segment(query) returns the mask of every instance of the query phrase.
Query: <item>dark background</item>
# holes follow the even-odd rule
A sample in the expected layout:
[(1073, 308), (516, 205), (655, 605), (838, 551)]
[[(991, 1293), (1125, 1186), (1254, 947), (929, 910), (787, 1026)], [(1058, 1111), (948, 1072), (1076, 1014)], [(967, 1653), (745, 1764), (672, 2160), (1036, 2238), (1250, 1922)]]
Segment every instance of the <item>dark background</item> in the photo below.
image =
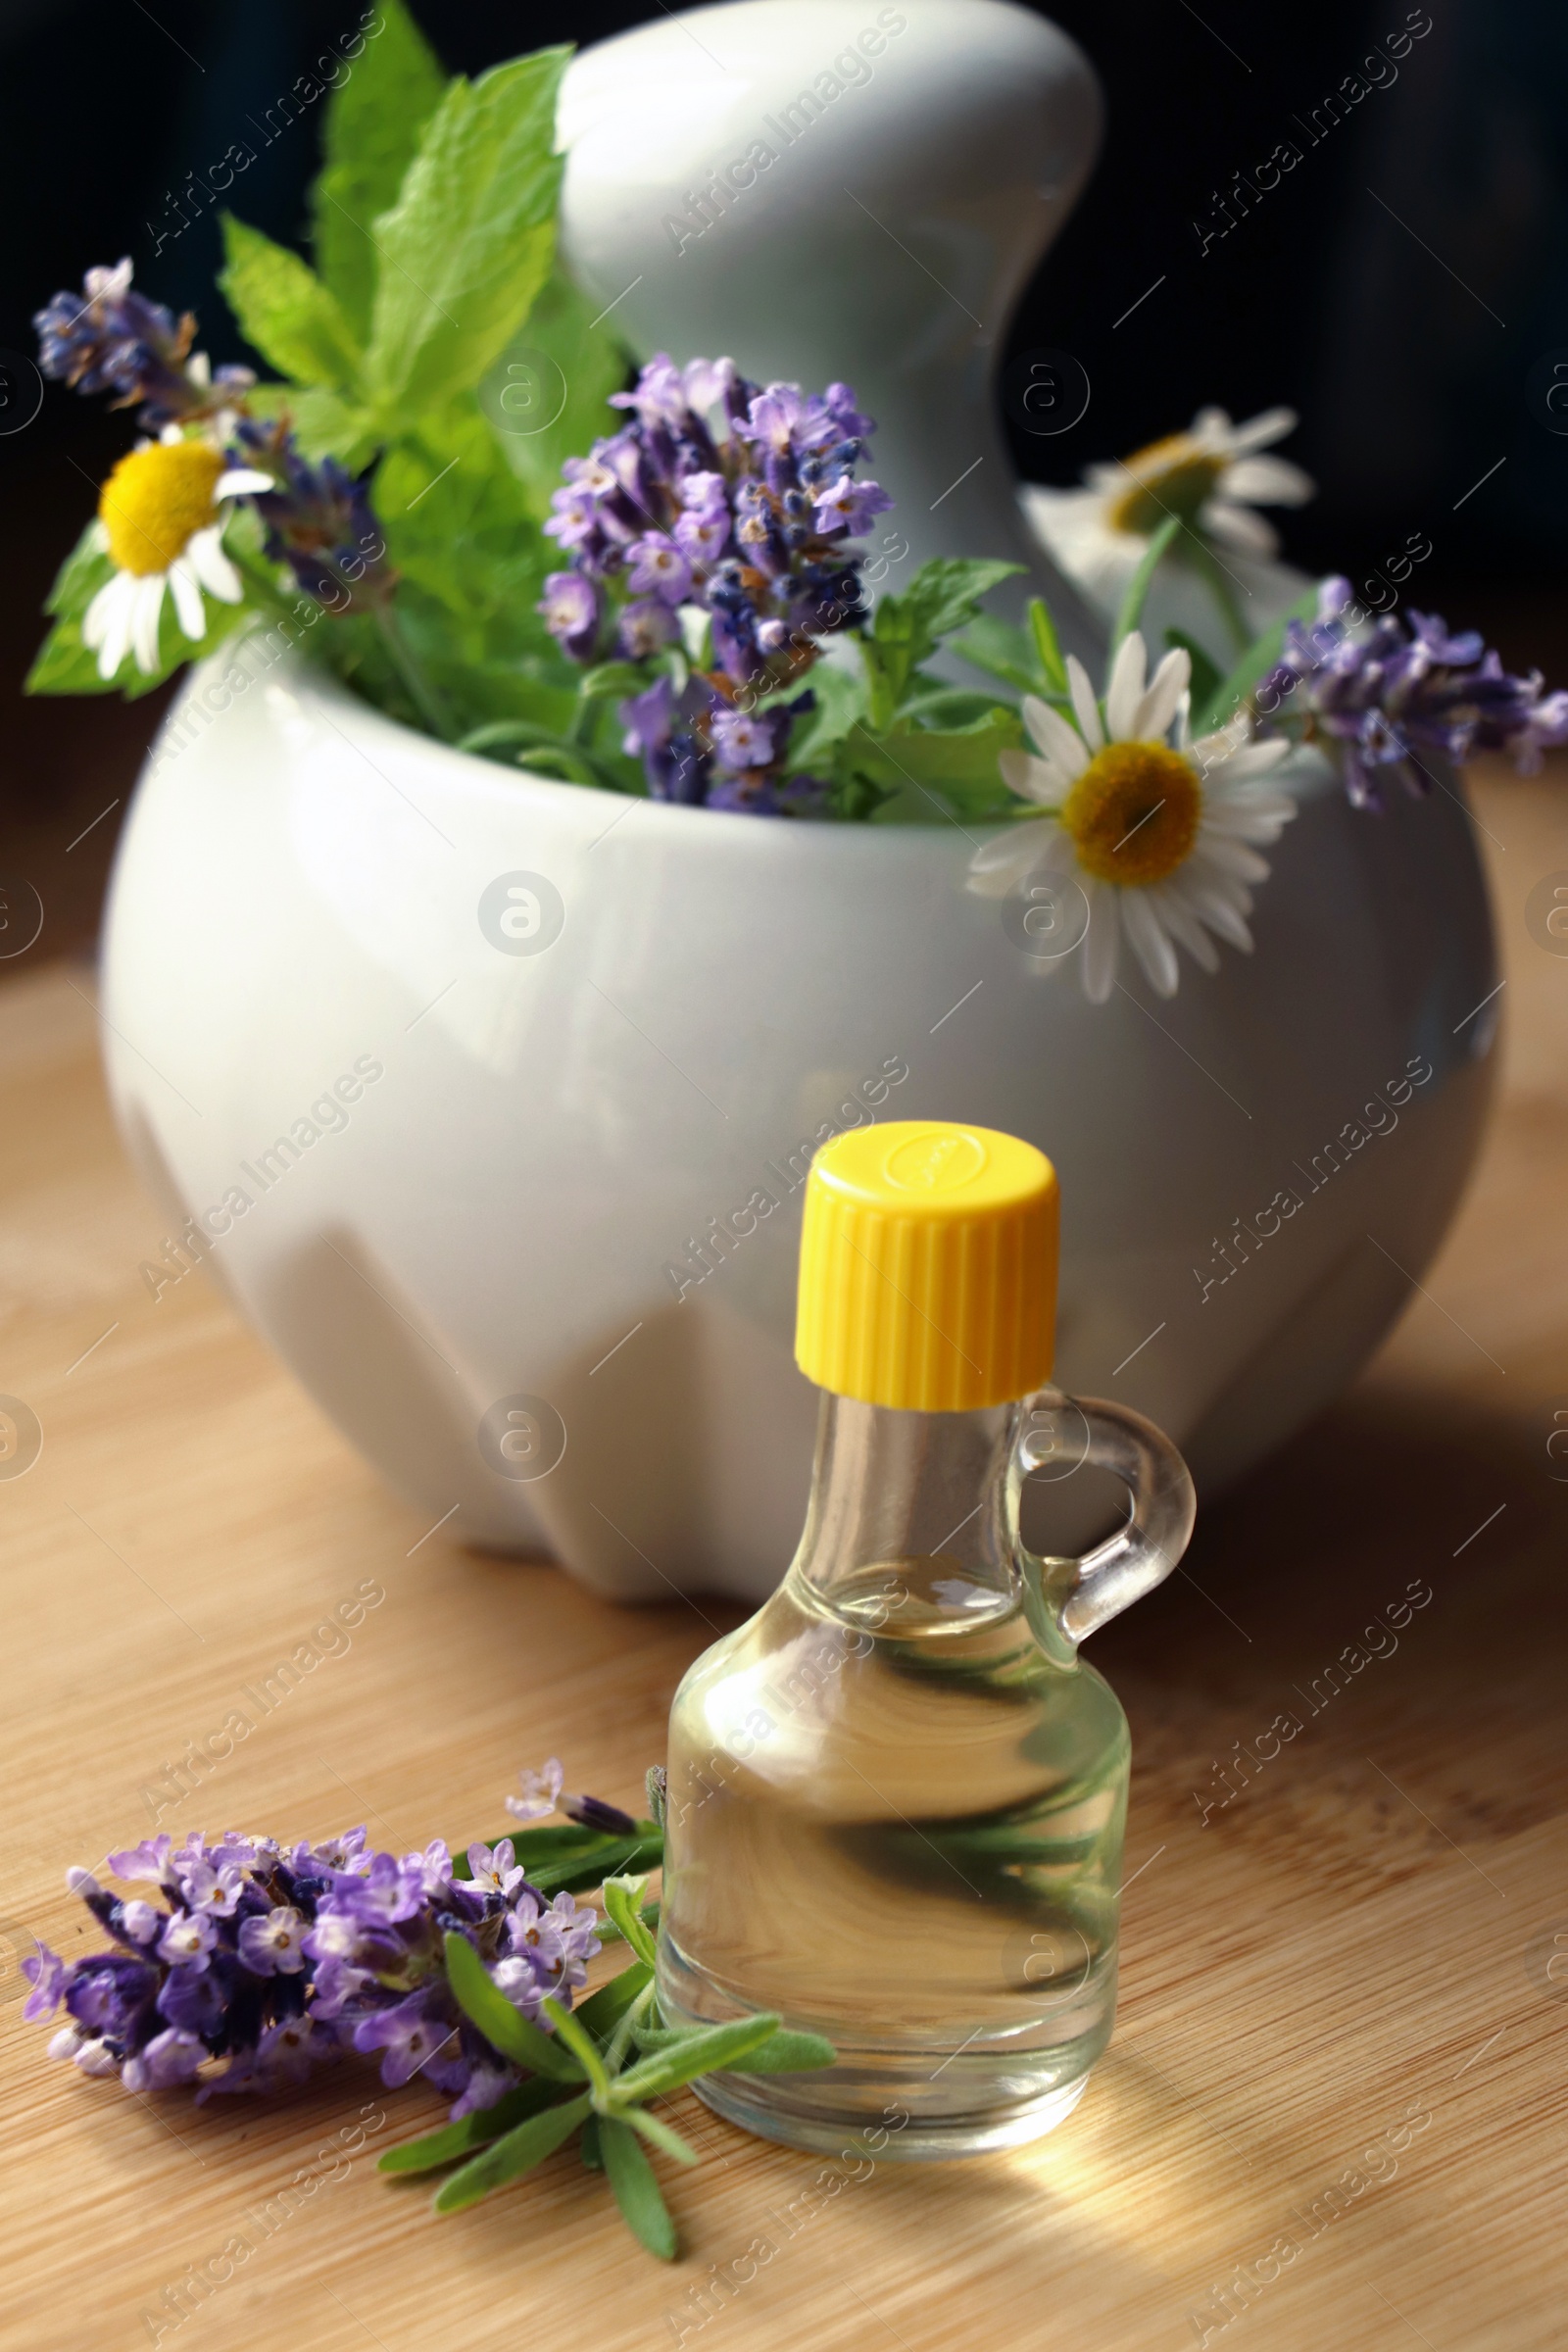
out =
[[(1487, 630), (1509, 662), (1568, 683), (1568, 439), (1547, 429), (1527, 389), (1532, 369), (1568, 346), (1568, 8), (1559, 0), (1404, 0), (1290, 10), (1210, 0), (1054, 0), (1048, 11), (1091, 56), (1107, 92), (1109, 131), (1096, 177), (1014, 319), (1008, 347), (1060, 346), (1084, 360), (1096, 389), (1088, 416), (1066, 436), (1015, 441), (1019, 472), (1060, 482), (1184, 423), (1206, 401), (1242, 416), (1285, 401), (1303, 420), (1287, 450), (1318, 479), (1318, 501), (1282, 520), (1288, 556), (1310, 568), (1368, 569), (1413, 530), (1432, 539), (1423, 601)], [(194, 309), (214, 361), (244, 356), (211, 280), (220, 259), (215, 211), (156, 248), (185, 174), (215, 160), (362, 12), (352, 0), (0, 0), (0, 352), (33, 353), (32, 312), (93, 263), (133, 256), (138, 285), (175, 310)], [(123, 803), (164, 698), (24, 703), (17, 690), (42, 633), (37, 612), (56, 566), (92, 510), (101, 477), (133, 437), (128, 419), (51, 385), (35, 423), (0, 440), (0, 872), (33, 880), (48, 913), (31, 960), (90, 942)], [(464, 3), (462, 10), (413, 4), (447, 67), (469, 72), (549, 41), (590, 42), (655, 15), (656, 5)], [(321, 119), (315, 108), (264, 149), (242, 180), (244, 216), (276, 238), (299, 242)], [(1411, 16), (1433, 27), (1335, 129), (1312, 146), (1298, 122)], [(1204, 253), (1193, 222), (1216, 223), (1215, 196), (1290, 138), (1302, 162)], [(1166, 283), (1112, 326), (1159, 276)]]

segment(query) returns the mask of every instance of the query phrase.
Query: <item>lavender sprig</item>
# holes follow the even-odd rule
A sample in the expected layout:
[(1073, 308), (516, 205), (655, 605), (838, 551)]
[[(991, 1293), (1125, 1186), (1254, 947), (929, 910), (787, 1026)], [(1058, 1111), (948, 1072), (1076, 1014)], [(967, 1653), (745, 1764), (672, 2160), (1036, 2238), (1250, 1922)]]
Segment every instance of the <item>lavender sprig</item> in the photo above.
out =
[[(647, 1877), (607, 1875), (628, 1856), (662, 1859), (662, 1830), (595, 1796), (564, 1794), (562, 1765), (553, 1758), (507, 1804), (529, 1824), (559, 1808), (567, 1828), (530, 1828), (454, 1860), (443, 1840), (402, 1857), (368, 1850), (363, 1826), (314, 1847), (226, 1832), (213, 1844), (195, 1833), (178, 1849), (165, 1834), (107, 1858), (116, 1878), (152, 1886), (158, 1898), (115, 1895), (81, 1868), (66, 1877), (116, 1945), (69, 1963), (43, 1945), (21, 1966), (32, 1988), (22, 2011), (28, 2021), (68, 2013), (49, 2049), (90, 2075), (118, 2074), (127, 2090), (155, 2091), (192, 2082), (209, 2058), (227, 2062), (197, 2088), (198, 2103), (219, 2092), (264, 2092), (293, 2085), (347, 2049), (379, 2056), (382, 2083), (395, 2088), (424, 2073), (452, 2102), (448, 2125), (385, 2155), (380, 2170), (407, 2174), (462, 2165), (436, 2195), (437, 2211), (457, 2212), (516, 2178), (579, 2132), (584, 2162), (607, 2176), (628, 2224), (651, 2252), (672, 2260), (677, 2238), (642, 2143), (690, 2164), (694, 2152), (648, 2104), (711, 2070), (774, 2072), (823, 2068), (836, 2054), (820, 2036), (783, 2032), (778, 2016), (761, 2012), (718, 2027), (669, 2030), (658, 2020)], [(589, 1963), (612, 1937), (630, 1947), (630, 1964), (580, 2002)], [(562, 1881), (603, 1886), (605, 1914), (579, 1906)]]
[(33, 1986), (23, 2015), (37, 2020), (64, 2006), (68, 2020), (49, 2047), (89, 2074), (117, 2073), (130, 2090), (156, 2089), (194, 2080), (207, 2059), (223, 2059), (223, 2070), (203, 2080), (196, 2096), (281, 2089), (346, 2049), (380, 2054), (382, 2082), (393, 2088), (422, 2071), (453, 2102), (454, 2117), (492, 2103), (520, 2080), (514, 2067), (466, 2020), (447, 1983), (446, 1937), (466, 1938), (501, 1994), (520, 2015), (537, 2021), (545, 1998), (568, 2005), (600, 1948), (598, 1916), (564, 1890), (548, 1897), (528, 1882), (510, 1840), (469, 1846), (465, 1878), (442, 1840), (403, 1858), (368, 1850), (363, 1827), (323, 1845), (291, 1847), (228, 1831), (212, 1846), (198, 1833), (176, 1850), (167, 1834), (108, 1857), (116, 1878), (152, 1884), (158, 1899), (117, 1896), (80, 1869), (68, 1878), (118, 1947), (67, 1963), (44, 1947), (23, 1965)]
[(730, 360), (695, 361), (683, 370), (661, 353), (613, 403), (634, 413), (631, 423), (567, 464), (546, 531), (568, 556), (572, 569), (551, 574), (539, 609), (564, 654), (586, 667), (611, 659), (645, 666), (643, 690), (619, 704), (627, 753), (640, 759), (653, 798), (760, 814), (806, 813), (820, 808), (829, 789), (824, 779), (785, 774), (793, 723), (816, 707), (810, 693), (776, 701), (813, 666), (829, 637), (867, 622), (855, 537), (893, 503), (874, 480), (855, 478), (873, 426), (843, 383), (810, 398), (788, 382), (760, 387), (741, 376)]
[(1249, 698), (1263, 727), (1323, 742), (1340, 764), (1349, 799), (1357, 808), (1381, 808), (1385, 776), (1396, 775), (1414, 796), (1430, 791), (1432, 760), (1461, 764), (1480, 751), (1507, 750), (1523, 774), (1539, 771), (1544, 750), (1568, 744), (1568, 692), (1544, 693), (1541, 674), (1510, 675), (1477, 631), (1450, 634), (1441, 617), (1412, 611), (1405, 621), (1386, 612), (1367, 624), (1348, 580), (1336, 575), (1321, 583), (1315, 620), (1289, 622), (1281, 655)]
[(41, 372), (88, 394), (111, 390), (118, 395), (112, 407), (141, 407), (140, 424), (148, 432), (212, 416), (241, 399), (257, 382), (253, 370), (232, 365), (212, 372), (204, 355), (190, 352), (197, 324), (193, 315), (186, 312), (177, 322), (168, 309), (131, 289), (132, 264), (127, 257), (113, 268), (89, 268), (80, 295), (64, 290), (35, 315)]

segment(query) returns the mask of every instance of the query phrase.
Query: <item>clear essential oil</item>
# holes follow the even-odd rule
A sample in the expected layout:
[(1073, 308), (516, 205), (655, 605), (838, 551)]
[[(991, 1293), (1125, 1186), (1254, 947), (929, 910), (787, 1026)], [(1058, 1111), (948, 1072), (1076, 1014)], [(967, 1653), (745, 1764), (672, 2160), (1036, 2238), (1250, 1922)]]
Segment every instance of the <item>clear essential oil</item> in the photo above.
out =
[[(722, 2023), (765, 2008), (835, 2042), (838, 2063), (817, 2074), (706, 2077), (699, 2094), (732, 2121), (789, 2143), (827, 2151), (884, 2126), (886, 2156), (941, 2158), (1034, 2138), (1069, 2113), (1112, 2029), (1129, 1740), (1123, 1709), (1102, 1678), (1077, 1656), (1077, 1640), (1169, 1570), (1192, 1525), (1191, 1486), (1174, 1450), (1135, 1415), (1045, 1392), (1022, 1400), (930, 1410), (829, 1391), (825, 1394), (808, 1526), (784, 1584), (756, 1616), (706, 1652), (681, 1683), (671, 1714), (658, 1999), (669, 2023)], [(1021, 1480), (1037, 1466), (1067, 1476), (1085, 1460), (1115, 1469), (1135, 1493), (1129, 1525), (1086, 1560), (1036, 1560), (1016, 1532)], [(939, 1398), (987, 1387), (985, 1353), (948, 1298), (921, 1294), (904, 1253), (900, 1293), (956, 1327), (967, 1371), (957, 1382), (920, 1377)], [(811, 1182), (829, 1178), (846, 1146), (896, 1152), (912, 1130), (903, 1125), (839, 1139), (819, 1155)], [(989, 1163), (1030, 1149), (983, 1131), (919, 1128), (916, 1137), (978, 1139)], [(898, 1398), (908, 1387), (874, 1353), (858, 1382)], [(826, 1368), (848, 1383), (829, 1337)], [(1018, 1380), (1010, 1357), (991, 1382)]]

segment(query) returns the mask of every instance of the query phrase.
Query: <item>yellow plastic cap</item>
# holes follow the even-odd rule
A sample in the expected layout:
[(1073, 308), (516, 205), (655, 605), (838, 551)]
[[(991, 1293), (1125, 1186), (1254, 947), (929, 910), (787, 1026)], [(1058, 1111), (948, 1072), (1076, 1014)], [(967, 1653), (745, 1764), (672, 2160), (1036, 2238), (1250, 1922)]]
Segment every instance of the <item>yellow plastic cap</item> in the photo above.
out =
[(929, 1411), (969, 1410), (1018, 1398), (1047, 1382), (1053, 1367), (1058, 1245), (1058, 1187), (1053, 1164), (1031, 1144), (988, 1128), (906, 1120), (855, 1130), (833, 1138), (815, 1154), (808, 1180), (800, 1265), (796, 1355), (808, 1380), (835, 1394), (885, 1406)]

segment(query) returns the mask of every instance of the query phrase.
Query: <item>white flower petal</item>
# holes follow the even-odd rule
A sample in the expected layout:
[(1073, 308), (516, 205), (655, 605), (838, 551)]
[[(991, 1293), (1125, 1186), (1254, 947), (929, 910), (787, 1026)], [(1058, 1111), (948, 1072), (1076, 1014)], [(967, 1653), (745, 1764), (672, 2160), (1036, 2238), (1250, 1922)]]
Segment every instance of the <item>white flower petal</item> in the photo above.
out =
[(1086, 671), (1076, 656), (1067, 655), (1066, 668), (1070, 696), (1083, 737), (1092, 756), (1104, 747), (1105, 737), (1093, 688)]
[(1089, 905), (1089, 924), (1083, 947), (1083, 988), (1090, 1003), (1100, 1004), (1107, 1001), (1115, 980), (1118, 953), (1120, 890), (1086, 875), (1082, 882)]
[(1047, 819), (1029, 819), (1004, 834), (982, 844), (970, 858), (966, 888), (976, 895), (993, 898), (1005, 898), (1027, 874), (1052, 862), (1052, 852), (1056, 842), (1066, 839)]
[(202, 584), (222, 602), (239, 603), (243, 593), (242, 581), (221, 546), (221, 524), (210, 526), (192, 536), (183, 554)]
[(130, 639), (138, 666), (146, 674), (155, 674), (159, 666), (159, 646), (160, 624), (167, 581), (166, 573), (154, 572), (135, 579), (130, 609)]
[(1200, 444), (1208, 454), (1231, 454), (1236, 435), (1228, 412), (1216, 406), (1206, 406), (1197, 414), (1189, 429), (1189, 438)]
[(1233, 900), (1219, 891), (1195, 886), (1190, 890), (1188, 903), (1200, 920), (1242, 953), (1251, 953), (1253, 943), (1243, 914)]
[[(1217, 756), (1211, 755), (1208, 771), (1219, 790), (1237, 782), (1257, 777), (1279, 765), (1290, 754), (1292, 747), (1286, 738), (1275, 737), (1245, 742)], [(1204, 740), (1214, 744), (1222, 739), (1211, 737)]]
[(1026, 727), (1038, 750), (1057, 766), (1071, 783), (1088, 763), (1090, 755), (1083, 739), (1062, 715), (1039, 698), (1031, 695), (1023, 698), (1022, 712)]
[(1281, 406), (1262, 413), (1249, 422), (1232, 428), (1228, 437), (1232, 451), (1239, 456), (1286, 437), (1295, 429), (1298, 419), (1296, 412), (1288, 407)]
[(1121, 894), (1121, 916), (1129, 943), (1156, 994), (1165, 999), (1175, 995), (1179, 984), (1179, 970), (1175, 954), (1146, 890), (1128, 889)]
[(1125, 637), (1116, 653), (1107, 681), (1105, 697), (1105, 722), (1110, 741), (1134, 740), (1140, 732), (1136, 722), (1144, 696), (1147, 667), (1147, 649), (1141, 632), (1134, 630)]
[(1150, 892), (1149, 896), (1155, 906), (1165, 929), (1204, 971), (1211, 974), (1219, 969), (1220, 958), (1211, 939), (1186, 902), (1178, 878)]
[(1054, 761), (1036, 758), (1017, 749), (1005, 749), (999, 756), (999, 768), (1004, 780), (1012, 791), (1043, 806), (1054, 807), (1065, 797), (1070, 781), (1062, 776)]
[(270, 492), (276, 488), (276, 482), (272, 476), (253, 468), (239, 467), (227, 470), (219, 478), (214, 491), (215, 500), (259, 492)]
[(89, 528), (89, 544), (97, 553), (108, 553), (110, 542), (107, 525), (101, 517), (95, 517)]
[(1295, 465), (1281, 458), (1249, 456), (1228, 466), (1217, 485), (1218, 496), (1228, 501), (1295, 507), (1309, 502), (1317, 488), (1311, 477)]
[(200, 586), (194, 572), (181, 558), (170, 565), (169, 581), (179, 625), (185, 637), (192, 642), (199, 642), (206, 634), (206, 614)]
[(1212, 835), (1262, 845), (1275, 843), (1295, 812), (1255, 808), (1250, 802), (1209, 800), (1200, 822), (1198, 839), (1202, 840)]
[(116, 675), (125, 656), (129, 641), (130, 615), (135, 583), (132, 575), (118, 570), (90, 602), (82, 621), (83, 644), (99, 651), (98, 667), (100, 676), (107, 681)]
[(1139, 740), (1163, 739), (1176, 715), (1190, 681), (1191, 660), (1185, 649), (1177, 648), (1168, 652), (1160, 662), (1138, 707), (1132, 731)]
[(1269, 869), (1267, 861), (1240, 841), (1210, 832), (1203, 837), (1202, 854), (1208, 867), (1247, 883), (1260, 883), (1268, 878)]
[(1279, 543), (1276, 533), (1253, 510), (1214, 497), (1203, 505), (1200, 519), (1211, 537), (1236, 552), (1269, 558), (1277, 554)]

